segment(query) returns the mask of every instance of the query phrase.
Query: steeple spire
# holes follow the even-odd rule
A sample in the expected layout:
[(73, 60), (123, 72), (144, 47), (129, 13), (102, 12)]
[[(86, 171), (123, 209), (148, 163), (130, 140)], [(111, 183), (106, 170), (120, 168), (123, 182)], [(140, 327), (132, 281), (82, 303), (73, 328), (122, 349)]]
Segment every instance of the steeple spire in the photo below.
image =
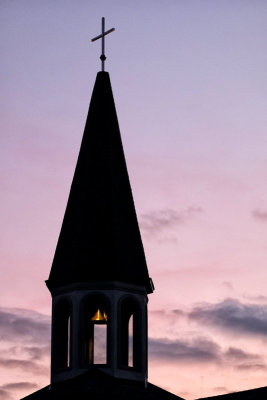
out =
[(50, 289), (78, 283), (107, 282), (119, 282), (144, 287), (147, 293), (151, 293), (154, 289), (149, 277), (129, 180), (118, 123), (109, 76), (108, 72), (99, 72), (96, 79), (76, 168), (65, 214), (50, 274), (47, 284)]

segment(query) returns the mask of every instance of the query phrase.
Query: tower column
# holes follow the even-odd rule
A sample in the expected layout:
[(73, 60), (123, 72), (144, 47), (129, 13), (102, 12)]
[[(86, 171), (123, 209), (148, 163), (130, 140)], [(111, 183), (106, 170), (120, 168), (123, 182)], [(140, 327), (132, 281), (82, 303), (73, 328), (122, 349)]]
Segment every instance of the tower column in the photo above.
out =
[(72, 333), (71, 337), (72, 341), (71, 352), (71, 361), (72, 359), (71, 365), (72, 369), (76, 370), (80, 368), (81, 360), (80, 353), (81, 331), (80, 311), (79, 300), (78, 296), (76, 296), (74, 291), (73, 297), (72, 295), (73, 306), (72, 327)]
[(107, 342), (107, 347), (110, 354), (110, 363), (111, 371), (112, 375), (116, 376), (116, 370), (118, 367), (118, 356), (117, 358), (118, 350), (117, 342), (118, 334), (117, 324), (118, 316), (118, 311), (117, 307), (116, 294), (112, 293), (111, 297), (112, 305), (111, 312), (110, 339), (108, 343)]

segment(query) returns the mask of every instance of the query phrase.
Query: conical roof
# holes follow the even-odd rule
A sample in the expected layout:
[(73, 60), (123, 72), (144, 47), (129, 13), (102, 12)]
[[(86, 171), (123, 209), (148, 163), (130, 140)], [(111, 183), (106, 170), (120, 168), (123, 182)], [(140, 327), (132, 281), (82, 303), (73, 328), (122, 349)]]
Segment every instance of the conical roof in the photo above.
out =
[(74, 283), (98, 281), (116, 281), (144, 286), (149, 294), (153, 291), (153, 285), (149, 277), (132, 195), (121, 139), (109, 75), (107, 72), (99, 72), (96, 78), (79, 155), (60, 234), (47, 286), (51, 289)]

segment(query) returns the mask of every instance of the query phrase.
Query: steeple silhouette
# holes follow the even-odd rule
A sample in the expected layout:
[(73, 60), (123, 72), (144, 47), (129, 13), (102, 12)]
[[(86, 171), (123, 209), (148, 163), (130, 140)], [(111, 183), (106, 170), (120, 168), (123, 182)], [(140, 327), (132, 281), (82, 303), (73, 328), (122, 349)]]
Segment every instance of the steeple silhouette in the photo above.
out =
[(152, 293), (153, 285), (149, 277), (129, 180), (109, 76), (108, 72), (99, 72), (96, 79), (79, 155), (66, 210), (47, 286), (51, 289), (75, 283), (86, 283), (94, 281), (115, 281), (134, 284), (145, 287), (147, 293)]
[(51, 384), (25, 398), (29, 400), (50, 399), (57, 400), (66, 399), (128, 400), (159, 399), (174, 400), (180, 398), (147, 382), (148, 370), (148, 355), (147, 309), (148, 295), (155, 289), (149, 276), (124, 155), (109, 74), (103, 71), (97, 74), (73, 180), (49, 278), (46, 282), (52, 296), (51, 374)]

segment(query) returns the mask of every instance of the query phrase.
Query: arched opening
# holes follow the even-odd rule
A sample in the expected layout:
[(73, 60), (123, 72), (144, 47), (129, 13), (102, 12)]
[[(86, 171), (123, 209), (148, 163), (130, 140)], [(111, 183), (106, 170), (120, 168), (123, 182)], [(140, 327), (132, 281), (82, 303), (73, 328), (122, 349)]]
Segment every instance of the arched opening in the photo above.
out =
[(133, 367), (133, 314), (132, 314), (129, 319), (128, 328), (128, 339), (129, 337), (128, 344), (128, 365), (129, 367)]
[(54, 308), (53, 315), (53, 346), (52, 350), (53, 352), (53, 356), (54, 366), (56, 370), (61, 369), (67, 368), (71, 366), (71, 329), (72, 309), (71, 302), (66, 299), (62, 299), (56, 303)]
[(71, 320), (70, 316), (69, 314), (67, 325), (67, 367), (70, 367), (70, 345), (71, 347), (70, 336)]
[(82, 346), (83, 364), (87, 365), (98, 364), (108, 364), (108, 345), (107, 347), (108, 337), (109, 322), (110, 314), (108, 300), (102, 295), (89, 295), (84, 302), (83, 313), (83, 337)]
[(119, 309), (118, 330), (118, 355), (120, 367), (125, 368), (131, 368), (140, 369), (142, 362), (142, 316), (141, 309), (138, 303), (135, 299), (127, 297), (121, 301)]

